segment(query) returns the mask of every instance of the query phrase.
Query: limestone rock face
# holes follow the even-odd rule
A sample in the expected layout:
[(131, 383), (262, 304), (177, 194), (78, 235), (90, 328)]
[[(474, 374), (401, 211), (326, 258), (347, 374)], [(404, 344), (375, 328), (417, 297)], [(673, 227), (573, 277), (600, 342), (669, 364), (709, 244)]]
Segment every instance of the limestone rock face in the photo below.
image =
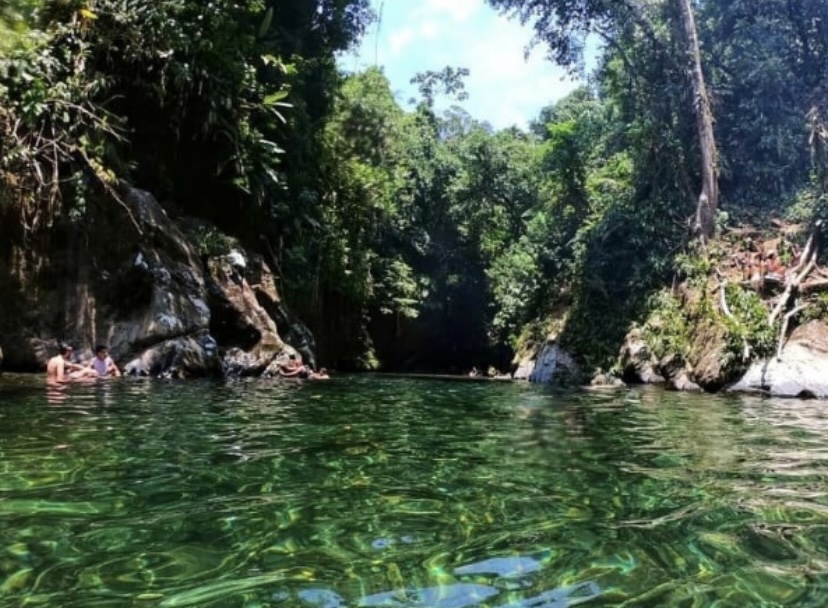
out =
[(284, 341), (292, 347), (296, 353), (301, 355), (306, 363), (316, 368), (317, 364), (315, 356), (316, 350), (316, 342), (312, 332), (287, 308), (280, 295), (276, 283), (276, 278), (267, 263), (258, 255), (251, 255), (247, 267), (245, 276), (255, 295), (257, 302), (275, 322)]
[(211, 332), (222, 346), (222, 365), (226, 376), (235, 376), (261, 375), (275, 358), (286, 348), (280, 337), (275, 323), (258, 301), (256, 295), (243, 274), (244, 270), (229, 257), (215, 257), (208, 261), (209, 276), (208, 283), (209, 304), (212, 314), (210, 325)]
[(772, 358), (754, 363), (747, 372), (730, 390), (737, 392), (758, 392), (781, 397), (805, 397), (828, 398), (828, 325), (819, 321), (812, 321), (795, 329), (784, 348), (781, 359)]
[[(34, 236), (25, 233), (9, 209), (0, 208), (0, 335), (6, 353), (5, 367), (22, 371), (41, 371), (61, 340), (74, 344), (77, 359), (91, 359), (95, 343), (108, 344), (113, 359), (128, 373), (136, 375), (179, 377), (222, 374), (243, 375), (262, 373), (286, 347), (279, 335), (275, 320), (258, 301), (257, 294), (242, 274), (247, 273), (270, 274), (265, 264), (238, 264), (247, 252), (207, 260), (206, 268), (196, 248), (151, 194), (129, 187), (122, 196), (122, 204), (106, 200), (88, 210), (81, 225), (66, 218)], [(279, 301), (272, 275), (270, 295)]]
[[(532, 369), (528, 376), (528, 380), (533, 383), (544, 384), (576, 384), (580, 382), (582, 374), (571, 355), (560, 347), (557, 341), (549, 341), (544, 345), (531, 365)], [(518, 367), (518, 372), (521, 372), (521, 367), (525, 370), (527, 366)], [(518, 378), (517, 372), (514, 378)]]
[[(78, 359), (91, 358), (95, 343), (107, 344), (115, 361), (138, 374), (163, 374), (174, 361), (190, 361), (181, 368), (192, 374), (204, 374), (216, 369), (217, 358), (202, 335), (208, 330), (210, 314), (206, 301), (206, 289), (200, 261), (194, 249), (152, 195), (144, 191), (129, 188), (124, 191), (121, 204), (107, 200), (91, 206), (81, 222), (61, 218), (50, 230), (27, 236), (19, 232), (19, 222), (10, 216), (0, 223), (0, 320), (0, 331), (7, 353), (6, 365), (23, 371), (43, 369), (48, 358), (55, 354), (59, 339), (73, 343)], [(204, 366), (195, 365), (194, 360), (204, 361)], [(165, 353), (156, 356), (150, 350)], [(202, 349), (193, 357), (195, 348)], [(185, 338), (193, 337), (191, 345)]]
[[(122, 264), (117, 292), (132, 293), (139, 299), (112, 319), (109, 339), (103, 343), (109, 343), (114, 356), (126, 355), (125, 370), (129, 373), (144, 375), (190, 376), (216, 373), (219, 369), (215, 341), (208, 334), (210, 318), (205, 281), (200, 261), (194, 249), (150, 193), (134, 189), (129, 191), (126, 201), (143, 234), (132, 246), (133, 253)], [(110, 304), (117, 310), (118, 300)]]

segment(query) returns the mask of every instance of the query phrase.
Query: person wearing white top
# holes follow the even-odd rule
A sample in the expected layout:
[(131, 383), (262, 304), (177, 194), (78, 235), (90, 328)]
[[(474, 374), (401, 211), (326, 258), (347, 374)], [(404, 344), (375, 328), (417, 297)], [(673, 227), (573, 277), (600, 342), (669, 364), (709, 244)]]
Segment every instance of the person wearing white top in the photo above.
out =
[(108, 348), (103, 345), (97, 345), (95, 351), (95, 356), (90, 363), (88, 367), (93, 368), (99, 377), (116, 376), (121, 376), (121, 372), (117, 366), (108, 354)]

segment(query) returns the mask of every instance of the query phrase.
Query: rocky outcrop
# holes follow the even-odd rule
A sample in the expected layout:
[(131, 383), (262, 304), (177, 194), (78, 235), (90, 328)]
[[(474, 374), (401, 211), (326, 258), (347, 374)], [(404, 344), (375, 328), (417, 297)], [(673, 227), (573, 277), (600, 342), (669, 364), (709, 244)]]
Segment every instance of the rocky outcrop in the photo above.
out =
[(782, 397), (793, 397), (828, 398), (828, 325), (818, 321), (811, 321), (795, 330), (789, 338), (780, 358), (774, 358), (754, 363), (742, 378), (728, 390), (736, 392), (750, 392)]
[(290, 353), (290, 347), (303, 357), (304, 361), (312, 367), (317, 368), (315, 339), (311, 331), (291, 312), (282, 299), (277, 288), (275, 276), (268, 265), (260, 255), (250, 255), (246, 266), (245, 277), (253, 292), (258, 303), (275, 323), (285, 343), (290, 345), (289, 350), (284, 352)]
[(526, 379), (533, 383), (544, 384), (566, 385), (577, 384), (581, 382), (583, 378), (581, 371), (571, 355), (562, 348), (556, 340), (548, 340), (534, 358), (527, 358), (520, 362), (516, 371), (513, 376), (516, 379)]
[[(54, 353), (58, 339), (73, 342), (78, 358), (91, 357), (95, 343), (109, 344), (112, 356), (128, 374), (179, 377), (222, 374), (246, 375), (264, 372), (280, 353), (294, 352), (281, 341), (275, 322), (257, 300), (256, 294), (228, 256), (219, 256), (204, 263), (193, 244), (150, 193), (128, 187), (119, 203), (112, 200), (89, 209), (81, 225), (65, 219), (34, 237), (14, 230), (18, 222), (0, 217), (0, 334), (6, 353), (6, 367), (21, 370), (40, 370)], [(270, 271), (263, 265), (260, 275)]]
[(621, 350), (619, 359), (624, 381), (636, 384), (663, 384), (667, 381), (660, 372), (660, 363), (652, 353), (639, 328), (634, 328), (627, 336)]
[(247, 259), (241, 252), (235, 251), (230, 255), (213, 258), (208, 261), (208, 288), (209, 304), (212, 314), (210, 325), (211, 332), (220, 344), (229, 346), (221, 349), (223, 371), (226, 376), (258, 376), (265, 372), (274, 360), (285, 351), (286, 346), (279, 336), (276, 324), (261, 305), (246, 278)]
[(121, 355), (126, 373), (141, 375), (167, 375), (180, 377), (216, 373), (219, 369), (216, 344), (209, 334), (210, 310), (208, 306), (205, 279), (199, 258), (194, 248), (149, 193), (133, 189), (128, 192), (126, 202), (142, 233), (132, 244), (128, 268), (122, 267), (120, 285), (116, 286), (115, 293), (130, 292), (130, 285), (138, 286), (130, 306), (117, 301), (109, 303), (115, 313), (112, 317), (108, 342), (114, 357)]
[[(692, 384), (691, 390), (717, 391), (724, 387), (728, 382), (733, 380), (732, 369), (728, 364), (727, 328), (721, 323), (702, 318), (693, 328), (691, 336), (691, 346), (685, 370), (688, 382)], [(685, 388), (679, 390), (689, 390)]]
[[(101, 201), (88, 210), (81, 224), (64, 217), (49, 230), (30, 236), (6, 233), (5, 249), (0, 253), (0, 331), (7, 349), (7, 366), (23, 370), (38, 370), (54, 353), (58, 339), (73, 343), (80, 359), (91, 357), (95, 343), (109, 344), (112, 357), (129, 373), (144, 375), (202, 375), (216, 372), (220, 367), (214, 343), (208, 336), (210, 313), (206, 300), (206, 287), (199, 257), (188, 241), (150, 193), (130, 188), (124, 190), (121, 201)], [(8, 221), (3, 228), (12, 229), (16, 222)]]
[(709, 300), (715, 292), (682, 284), (673, 289), (675, 309), (655, 310), (641, 325), (630, 330), (619, 353), (619, 363), (624, 381), (634, 384), (657, 384), (678, 391), (717, 391), (733, 380), (734, 372), (727, 344), (728, 331), (722, 319), (710, 314), (711, 306), (718, 306)]

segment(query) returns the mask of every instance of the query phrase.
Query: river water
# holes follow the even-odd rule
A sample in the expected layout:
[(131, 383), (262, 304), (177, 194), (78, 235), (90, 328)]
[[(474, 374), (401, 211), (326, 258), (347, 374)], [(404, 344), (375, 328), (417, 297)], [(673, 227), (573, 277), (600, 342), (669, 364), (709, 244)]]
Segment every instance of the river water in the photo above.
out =
[(0, 376), (0, 607), (40, 606), (57, 607), (351, 608), (388, 606), (414, 608), (564, 608), (570, 606), (725, 606), (828, 606), (828, 417), (825, 403), (684, 395), (653, 390), (563, 393), (526, 385), (356, 376), (321, 383), (112, 381), (48, 391), (41, 378)]

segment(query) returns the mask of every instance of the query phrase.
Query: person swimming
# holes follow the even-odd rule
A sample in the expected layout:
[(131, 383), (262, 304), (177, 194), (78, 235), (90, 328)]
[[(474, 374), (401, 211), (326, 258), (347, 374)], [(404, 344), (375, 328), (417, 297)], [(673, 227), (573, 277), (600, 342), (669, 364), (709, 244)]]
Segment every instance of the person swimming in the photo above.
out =
[(283, 377), (294, 378), (307, 378), (311, 372), (310, 368), (303, 363), (301, 355), (295, 354), (290, 354), (287, 361), (283, 363), (279, 366), (279, 374)]

